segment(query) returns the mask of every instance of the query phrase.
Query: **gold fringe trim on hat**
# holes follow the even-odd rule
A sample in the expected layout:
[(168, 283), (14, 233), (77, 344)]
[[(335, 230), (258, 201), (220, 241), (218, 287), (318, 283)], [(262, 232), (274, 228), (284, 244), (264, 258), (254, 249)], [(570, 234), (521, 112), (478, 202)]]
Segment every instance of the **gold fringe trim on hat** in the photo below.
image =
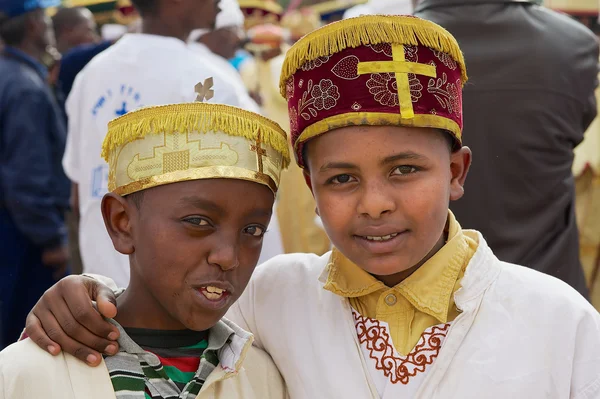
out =
[(280, 87), (281, 95), (285, 98), (287, 80), (305, 63), (324, 56), (329, 56), (348, 48), (354, 48), (364, 45), (374, 45), (384, 43), (410, 45), (422, 45), (448, 54), (458, 63), (461, 70), (461, 78), (463, 85), (468, 80), (467, 76), (464, 57), (456, 40), (449, 32), (435, 23), (414, 17), (406, 16), (373, 15), (371, 16), (362, 16), (332, 23), (305, 36), (292, 46), (286, 55), (282, 70), (280, 81)]
[(244, 137), (249, 140), (256, 140), (260, 137), (261, 142), (269, 146), (282, 155), (284, 168), (288, 166), (290, 161), (289, 147), (285, 131), (275, 122), (258, 114), (235, 107), (222, 104), (200, 103), (193, 103), (166, 105), (142, 108), (115, 119), (108, 124), (108, 132), (102, 147), (102, 156), (108, 163), (108, 156), (111, 151), (125, 144), (144, 137), (150, 134), (165, 134), (199, 132), (199, 133), (222, 132), (232, 136)]

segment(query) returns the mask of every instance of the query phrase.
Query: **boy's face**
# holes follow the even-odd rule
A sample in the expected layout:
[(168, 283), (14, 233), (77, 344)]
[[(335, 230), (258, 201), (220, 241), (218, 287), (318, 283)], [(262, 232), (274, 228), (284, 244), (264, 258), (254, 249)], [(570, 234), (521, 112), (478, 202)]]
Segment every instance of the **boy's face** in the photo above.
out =
[(270, 220), (274, 198), (273, 194), (267, 187), (257, 183), (230, 179), (210, 179), (175, 183), (146, 190), (137, 205), (132, 200), (112, 195), (106, 196), (103, 206), (105, 220), (117, 251), (130, 254), (131, 278), (127, 296), (142, 299), (143, 313), (149, 315), (149, 328), (207, 330), (222, 318), (228, 309), (241, 295), (249, 280), (259, 258), (265, 232)]
[(444, 229), (447, 221), (449, 200), (459, 199), (463, 194), (463, 186), (470, 162), (470, 150), (465, 147), (452, 154), (448, 142), (441, 132), (434, 129), (385, 126), (369, 127), (353, 126), (338, 129), (317, 137), (307, 143), (307, 164), (318, 213), (333, 244), (350, 260), (368, 272), (379, 277), (385, 284), (392, 285), (396, 283), (394, 276), (422, 263), (435, 253), (444, 243)]

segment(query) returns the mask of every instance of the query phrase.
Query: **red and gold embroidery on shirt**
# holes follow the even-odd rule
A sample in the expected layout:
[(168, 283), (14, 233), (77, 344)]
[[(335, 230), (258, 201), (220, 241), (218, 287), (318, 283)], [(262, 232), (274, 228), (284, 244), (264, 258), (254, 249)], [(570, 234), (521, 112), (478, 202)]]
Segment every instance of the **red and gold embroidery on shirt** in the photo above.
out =
[(353, 314), (359, 341), (362, 346), (366, 346), (371, 359), (375, 360), (377, 370), (382, 370), (393, 384), (400, 383), (407, 385), (411, 379), (420, 373), (425, 372), (426, 368), (431, 365), (438, 356), (443, 342), (450, 327), (450, 323), (434, 326), (425, 330), (417, 344), (409, 354), (405, 356), (400, 355), (396, 350), (390, 337), (386, 326), (377, 320), (364, 317), (353, 309)]

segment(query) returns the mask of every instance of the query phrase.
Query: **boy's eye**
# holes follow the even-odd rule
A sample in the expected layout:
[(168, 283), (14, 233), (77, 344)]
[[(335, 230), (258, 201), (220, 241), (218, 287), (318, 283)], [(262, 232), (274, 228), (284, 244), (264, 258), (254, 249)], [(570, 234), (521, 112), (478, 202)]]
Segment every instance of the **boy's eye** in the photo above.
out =
[(184, 221), (198, 226), (206, 226), (210, 224), (206, 219), (199, 217), (187, 217), (189, 218), (185, 218)]
[(417, 168), (407, 165), (403, 165), (395, 168), (393, 174), (400, 175), (405, 175), (413, 173), (417, 171)]
[(353, 177), (347, 174), (343, 174), (336, 176), (331, 179), (330, 180), (331, 183), (336, 184), (343, 184), (348, 183), (356, 179), (353, 178)]
[(255, 225), (254, 226), (250, 226), (246, 227), (244, 231), (245, 233), (255, 237), (262, 237), (265, 233), (265, 228)]

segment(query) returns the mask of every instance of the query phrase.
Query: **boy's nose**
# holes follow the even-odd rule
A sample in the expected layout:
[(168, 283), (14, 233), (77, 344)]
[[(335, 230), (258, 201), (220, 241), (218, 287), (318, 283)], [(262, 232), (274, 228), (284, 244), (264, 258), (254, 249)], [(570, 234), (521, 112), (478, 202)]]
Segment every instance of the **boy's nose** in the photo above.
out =
[(392, 194), (384, 184), (373, 184), (367, 186), (362, 190), (360, 199), (357, 208), (360, 215), (367, 216), (372, 219), (378, 219), (384, 215), (384, 214), (391, 213), (397, 208)]
[(234, 269), (239, 266), (239, 247), (237, 242), (231, 242), (231, 239), (227, 239), (223, 238), (210, 252), (208, 256), (208, 260), (209, 264), (215, 265), (225, 271)]

